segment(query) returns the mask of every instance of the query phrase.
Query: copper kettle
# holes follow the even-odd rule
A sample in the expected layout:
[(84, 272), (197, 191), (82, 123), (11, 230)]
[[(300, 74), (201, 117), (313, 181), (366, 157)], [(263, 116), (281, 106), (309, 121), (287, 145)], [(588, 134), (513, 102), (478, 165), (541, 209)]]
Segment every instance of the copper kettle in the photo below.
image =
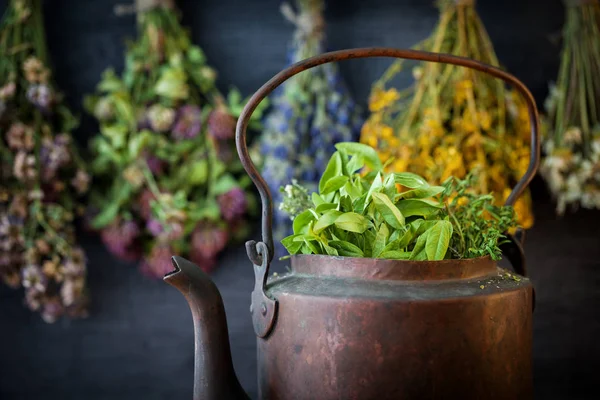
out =
[[(297, 73), (328, 62), (367, 57), (394, 57), (457, 65), (488, 73), (514, 86), (527, 101), (531, 131), (531, 157), (529, 167), (508, 198), (507, 204), (513, 204), (533, 178), (539, 163), (539, 117), (534, 99), (522, 82), (500, 69), (469, 59), (443, 54), (387, 48), (369, 48), (335, 51), (304, 60), (280, 72), (259, 89), (249, 101), (238, 120), (236, 138), (238, 152), (245, 168), (259, 190), (262, 200), (262, 242), (246, 242), (247, 253), (254, 266), (255, 280), (250, 309), (258, 345), (259, 398), (272, 400), (295, 399), (524, 399), (532, 397), (532, 319), (534, 292), (526, 273), (521, 241), (512, 236), (503, 250), (515, 272), (500, 269), (490, 258), (434, 261), (410, 261), (307, 255), (291, 257), (291, 274), (266, 280), (273, 253), (271, 196), (266, 184), (250, 159), (246, 145), (246, 130), (250, 116), (260, 102), (279, 85)], [(194, 399), (213, 400), (248, 399), (233, 370), (223, 302), (216, 286), (197, 266), (179, 257), (173, 257), (174, 270), (163, 279), (181, 291), (192, 310), (195, 333)]]

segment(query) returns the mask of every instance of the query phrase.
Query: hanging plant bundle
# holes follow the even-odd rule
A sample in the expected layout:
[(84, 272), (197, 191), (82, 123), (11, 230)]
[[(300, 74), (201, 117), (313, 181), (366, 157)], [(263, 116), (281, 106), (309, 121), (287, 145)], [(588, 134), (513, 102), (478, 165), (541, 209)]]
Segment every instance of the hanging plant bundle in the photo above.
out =
[(87, 190), (89, 178), (74, 147), (70, 133), (78, 123), (64, 104), (52, 81), (46, 50), (40, 0), (11, 0), (0, 24), (0, 272), (3, 282), (14, 288), (24, 287), (25, 302), (29, 309), (40, 312), (45, 321), (53, 322), (62, 316), (81, 317), (86, 315), (87, 300), (86, 285), (86, 260), (82, 250), (76, 243), (73, 221), (79, 210), (78, 200)]
[[(331, 154), (335, 151), (334, 144), (339, 141), (347, 141), (358, 140), (362, 123), (361, 112), (351, 97), (336, 64), (327, 64), (302, 73), (290, 79), (277, 89), (272, 98), (272, 107), (265, 119), (265, 130), (255, 151), (253, 158), (262, 165), (262, 174), (274, 196), (275, 209), (274, 222), (274, 236), (278, 241), (291, 233), (292, 225), (289, 215), (280, 209), (283, 194), (278, 189), (294, 179), (310, 190), (314, 190)], [(297, 27), (289, 52), (288, 60), (289, 64), (320, 54), (325, 50), (324, 22), (323, 18), (324, 0), (296, 0), (296, 11), (288, 4), (283, 4), (282, 14)], [(278, 252), (284, 251), (283, 247), (279, 247)]]
[[(492, 193), (496, 204), (502, 204), (510, 193), (510, 189), (525, 173), (529, 160), (529, 125), (526, 105), (517, 93), (507, 89), (503, 82), (485, 74), (456, 66), (424, 63), (413, 69), (414, 84), (399, 92), (390, 81), (402, 71), (404, 62), (400, 60), (395, 62), (373, 86), (369, 102), (370, 115), (361, 132), (361, 142), (377, 148), (382, 160), (393, 159), (387, 168), (395, 172), (409, 171), (420, 175), (432, 184), (440, 184), (451, 176), (462, 179), (472, 170), (478, 183), (473, 189), (482, 194)], [(440, 12), (440, 19), (432, 35), (415, 47), (424, 50), (463, 56), (496, 66), (499, 64), (489, 37), (475, 9), (474, 1), (440, 0), (438, 4)], [(521, 226), (528, 229), (533, 223), (529, 192), (517, 201), (515, 208)]]
[(93, 204), (97, 213), (90, 224), (99, 231), (106, 246), (116, 257), (131, 261), (141, 260), (141, 270), (149, 276), (161, 278), (172, 269), (170, 258), (173, 253), (186, 255), (206, 271), (213, 269), (217, 256), (230, 241), (244, 236), (253, 196), (245, 190), (250, 180), (238, 178), (243, 170), (236, 155), (233, 142), (236, 120), (242, 107), (240, 92), (233, 90), (225, 99), (215, 87), (216, 72), (207, 65), (205, 56), (200, 48), (191, 44), (189, 35), (180, 24), (178, 14), (170, 2), (153, 2), (137, 5), (139, 37), (127, 50), (125, 68), (120, 78), (111, 69), (107, 70), (98, 86), (97, 95), (86, 98), (86, 106), (100, 122), (100, 134), (91, 142), (95, 157), (92, 167), (98, 178), (93, 191)]
[(566, 1), (566, 19), (561, 64), (556, 85), (552, 86), (546, 103), (547, 117), (544, 122), (547, 129), (544, 146), (546, 155), (540, 170), (557, 201), (557, 212), (562, 215), (568, 205), (579, 206), (586, 208), (600, 208), (600, 77), (598, 73), (600, 66), (600, 5), (598, 1)]

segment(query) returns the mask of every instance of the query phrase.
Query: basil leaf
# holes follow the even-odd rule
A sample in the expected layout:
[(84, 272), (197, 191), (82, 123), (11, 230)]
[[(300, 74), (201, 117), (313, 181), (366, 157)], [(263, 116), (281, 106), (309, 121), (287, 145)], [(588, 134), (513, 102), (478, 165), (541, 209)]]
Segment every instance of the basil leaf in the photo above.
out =
[(341, 229), (346, 231), (358, 233), (362, 233), (366, 231), (371, 226), (371, 222), (361, 215), (354, 212), (349, 212), (341, 215), (337, 218), (334, 225)]
[(313, 192), (311, 198), (313, 203), (315, 207), (317, 207), (322, 204), (325, 203), (324, 199), (318, 194), (315, 192)]
[(384, 183), (383, 182), (384, 189), (384, 193), (389, 197), (393, 199), (397, 192), (395, 183), (394, 176), (390, 174), (386, 179)]
[(361, 190), (359, 189), (349, 181), (348, 182), (347, 181), (340, 192), (344, 195), (348, 195), (351, 199), (353, 201), (357, 198), (361, 196), (363, 194)]
[(441, 186), (429, 186), (429, 187), (410, 190), (396, 195), (396, 199), (421, 199), (430, 197), (435, 196), (443, 192), (445, 188)]
[(439, 203), (433, 203), (423, 199), (409, 199), (405, 200), (401, 200), (396, 203), (397, 207), (405, 218), (413, 216), (418, 216), (427, 217), (432, 215), (438, 212), (440, 208), (443, 208), (443, 204)]
[(425, 249), (427, 238), (430, 231), (426, 231), (425, 233), (419, 236), (415, 245), (412, 251), (409, 259), (412, 260), (422, 261), (427, 259), (427, 255)]
[(371, 198), (373, 193), (381, 191), (383, 187), (383, 183), (382, 178), (380, 173), (378, 172), (373, 181), (367, 193), (367, 196), (365, 197), (363, 209), (366, 208)]
[(411, 254), (410, 252), (394, 251), (387, 251), (383, 253), (382, 253), (379, 258), (386, 259), (409, 260)]
[(331, 179), (340, 175), (342, 171), (342, 162), (341, 157), (339, 152), (335, 152), (331, 157), (323, 174), (320, 180), (319, 185), (319, 192), (322, 193), (325, 187), (325, 184)]
[(380, 159), (375, 149), (367, 145), (359, 143), (351, 142), (342, 142), (335, 145), (336, 149), (340, 150), (344, 150), (349, 156), (360, 156), (368, 167), (374, 170), (379, 170), (383, 167)]
[(372, 255), (373, 258), (377, 258), (382, 252), (386, 245), (389, 235), (389, 230), (386, 224), (382, 223), (377, 233), (375, 240), (373, 244)]
[(337, 240), (329, 241), (329, 245), (334, 248), (338, 251), (339, 255), (350, 257), (363, 257), (364, 255), (363, 251), (358, 247), (350, 242)]
[(335, 210), (330, 210), (321, 216), (313, 226), (313, 231), (317, 234), (319, 233), (328, 227), (334, 224), (340, 215), (342, 215), (342, 212)]
[(345, 185), (349, 178), (346, 176), (337, 176), (328, 180), (323, 186), (323, 189), (319, 192), (323, 195), (325, 195), (336, 191), (343, 187)]
[(410, 189), (423, 188), (430, 186), (425, 179), (413, 173), (407, 172), (403, 172), (394, 174), (395, 182), (405, 187), (412, 188)]
[(347, 169), (350, 174), (352, 174), (363, 168), (365, 164), (364, 158), (358, 155), (354, 155), (356, 156), (351, 157), (350, 161), (347, 164)]
[(294, 241), (295, 237), (299, 236), (297, 235), (291, 235), (281, 240), (282, 245), (284, 246), (289, 253), (293, 255), (298, 253), (300, 250), (303, 244), (303, 242)]
[(339, 206), (335, 203), (323, 203), (321, 204), (315, 208), (315, 211), (318, 213), (323, 213), (329, 210), (337, 209), (337, 206)]
[(306, 210), (294, 218), (293, 223), (293, 230), (294, 234), (298, 235), (299, 234), (303, 234), (308, 232), (309, 224), (316, 219), (312, 212), (310, 210)]
[(388, 196), (382, 193), (372, 193), (373, 200), (376, 208), (382, 215), (385, 221), (392, 227), (396, 229), (401, 229), (405, 224), (405, 220), (403, 214), (394, 204), (389, 198)]
[(427, 258), (430, 260), (442, 260), (445, 256), (449, 245), (453, 230), (452, 224), (448, 221), (443, 220), (437, 222), (428, 232), (425, 249), (426, 249)]
[(327, 255), (334, 256), (338, 256), (339, 254), (336, 248), (323, 244), (323, 246)]
[(345, 212), (349, 212), (352, 211), (352, 202), (349, 196), (345, 195), (347, 196), (342, 196), (339, 201), (339, 203), (341, 210)]

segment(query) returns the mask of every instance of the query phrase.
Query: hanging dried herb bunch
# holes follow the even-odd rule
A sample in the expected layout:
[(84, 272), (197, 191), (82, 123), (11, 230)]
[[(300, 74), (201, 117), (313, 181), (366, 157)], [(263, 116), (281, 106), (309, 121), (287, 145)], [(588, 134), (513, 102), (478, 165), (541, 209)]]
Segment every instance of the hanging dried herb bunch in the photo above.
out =
[(53, 322), (62, 316), (85, 317), (88, 300), (86, 290), (86, 260), (83, 250), (76, 244), (73, 221), (79, 210), (78, 199), (87, 191), (89, 178), (75, 149), (70, 134), (77, 122), (65, 105), (53, 82), (47, 58), (40, 0), (11, 0), (0, 24), (0, 254), (0, 275), (5, 283), (14, 288), (23, 287), (25, 291), (25, 302), (29, 309), (39, 312), (45, 321)]
[[(413, 69), (414, 84), (403, 90), (397, 90), (390, 81), (402, 71), (405, 64), (400, 60), (393, 64), (373, 86), (369, 101), (370, 115), (361, 132), (361, 142), (377, 148), (382, 159), (395, 158), (388, 168), (396, 172), (409, 171), (419, 174), (432, 184), (440, 184), (451, 176), (463, 178), (472, 170), (477, 177), (476, 191), (483, 194), (492, 193), (497, 204), (502, 204), (509, 194), (510, 190), (526, 171), (529, 159), (529, 125), (526, 105), (517, 93), (506, 88), (503, 82), (483, 73), (451, 65), (424, 63)], [(440, 19), (431, 36), (415, 47), (420, 49), (472, 58), (495, 66), (499, 64), (490, 39), (475, 9), (474, 1), (440, 0), (438, 4), (440, 12)], [(533, 223), (529, 192), (515, 206), (520, 225), (528, 229)]]
[(566, 9), (566, 20), (563, 33), (564, 37), (560, 68), (556, 84), (551, 86), (550, 93), (546, 103), (547, 117), (544, 122), (546, 134), (544, 146), (545, 156), (540, 170), (557, 201), (557, 212), (562, 215), (568, 206), (590, 208), (600, 208), (600, 77), (598, 73), (600, 66), (600, 4), (597, 0), (575, 1), (565, 1)]
[[(278, 88), (272, 98), (272, 106), (265, 120), (265, 130), (253, 155), (253, 159), (262, 165), (262, 174), (273, 193), (276, 209), (274, 217), (274, 236), (278, 241), (291, 232), (292, 226), (289, 216), (279, 209), (282, 198), (279, 188), (294, 179), (311, 190), (315, 188), (330, 156), (335, 151), (334, 144), (339, 141), (347, 141), (358, 140), (362, 123), (361, 112), (351, 97), (336, 64), (327, 64), (304, 72), (292, 78)], [(297, 27), (289, 50), (288, 65), (319, 54), (325, 51), (325, 27), (323, 14), (324, 0), (296, 0), (296, 11), (288, 4), (284, 4), (282, 11), (285, 17)], [(281, 253), (285, 250), (280, 246), (277, 253)]]
[[(125, 68), (120, 78), (109, 68), (98, 85), (97, 95), (86, 98), (86, 107), (100, 122), (100, 134), (91, 142), (95, 156), (92, 167), (97, 179), (92, 198), (97, 214), (92, 221), (92, 226), (100, 231), (103, 240), (109, 250), (121, 259), (133, 261), (142, 259), (141, 268), (144, 273), (159, 278), (172, 269), (170, 258), (174, 253), (188, 256), (203, 269), (209, 271), (216, 265), (216, 258), (230, 240), (244, 237), (253, 197), (246, 189), (250, 179), (240, 177), (243, 170), (235, 153), (233, 141), (236, 120), (242, 108), (242, 100), (239, 92), (233, 89), (225, 99), (215, 86), (216, 71), (207, 65), (205, 55), (199, 47), (192, 45), (189, 34), (180, 24), (178, 13), (169, 2), (155, 2), (148, 8), (138, 8), (139, 38), (128, 46)], [(250, 127), (258, 127), (255, 120)]]

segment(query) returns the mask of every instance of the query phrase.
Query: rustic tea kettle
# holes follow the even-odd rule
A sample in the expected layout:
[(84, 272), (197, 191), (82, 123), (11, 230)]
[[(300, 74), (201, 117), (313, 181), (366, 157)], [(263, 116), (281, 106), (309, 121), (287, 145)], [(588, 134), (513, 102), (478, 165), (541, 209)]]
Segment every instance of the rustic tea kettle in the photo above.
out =
[[(412, 261), (308, 255), (292, 256), (290, 274), (266, 280), (273, 254), (271, 193), (249, 157), (246, 145), (246, 129), (251, 115), (259, 103), (279, 85), (297, 73), (328, 62), (367, 57), (393, 57), (459, 65), (490, 74), (514, 86), (527, 102), (531, 128), (531, 158), (528, 170), (513, 190), (506, 203), (512, 205), (533, 178), (539, 163), (539, 118), (534, 99), (522, 82), (500, 69), (469, 59), (443, 54), (387, 48), (369, 48), (335, 51), (304, 60), (280, 72), (258, 90), (245, 107), (238, 121), (236, 135), (237, 149), (245, 169), (256, 185), (262, 198), (262, 242), (246, 242), (247, 254), (254, 265), (255, 281), (250, 310), (258, 343), (258, 378), (260, 399), (524, 399), (532, 397), (532, 367), (531, 363), (533, 287), (526, 274), (521, 242), (513, 236), (503, 250), (518, 275), (500, 268), (489, 258), (434, 261)], [(192, 311), (195, 331), (195, 360), (194, 399), (213, 400), (247, 399), (232, 366), (223, 301), (216, 286), (197, 266), (179, 257), (173, 257), (174, 271), (164, 277), (165, 281), (180, 290), (187, 300)]]

